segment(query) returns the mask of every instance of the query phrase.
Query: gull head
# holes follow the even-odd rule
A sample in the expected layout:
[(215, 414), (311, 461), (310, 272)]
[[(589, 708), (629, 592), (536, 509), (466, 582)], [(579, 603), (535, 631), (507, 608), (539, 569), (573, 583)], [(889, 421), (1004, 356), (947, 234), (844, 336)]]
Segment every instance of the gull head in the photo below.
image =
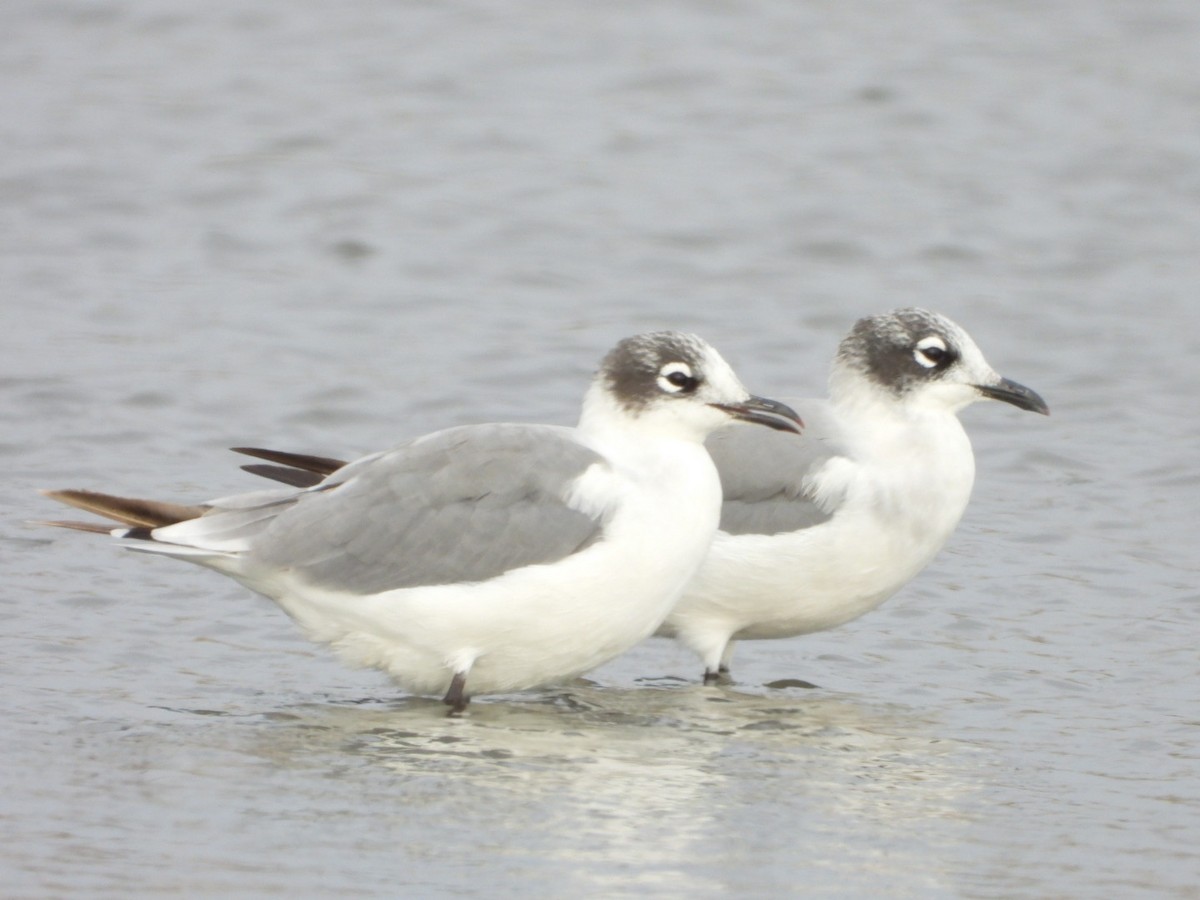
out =
[(713, 431), (735, 420), (764, 425), (778, 430), (799, 432), (801, 423), (797, 414), (783, 403), (749, 394), (729, 365), (714, 348), (698, 336), (672, 331), (643, 333), (623, 340), (603, 359), (583, 414), (613, 416), (636, 423), (638, 427), (678, 433), (700, 442)]
[(997, 399), (1027, 411), (1049, 414), (1048, 404), (1034, 391), (996, 373), (966, 331), (945, 316), (918, 308), (907, 308), (860, 319), (840, 344), (831, 376), (831, 390), (835, 398), (867, 393), (904, 406), (940, 409), (954, 413), (979, 399)]

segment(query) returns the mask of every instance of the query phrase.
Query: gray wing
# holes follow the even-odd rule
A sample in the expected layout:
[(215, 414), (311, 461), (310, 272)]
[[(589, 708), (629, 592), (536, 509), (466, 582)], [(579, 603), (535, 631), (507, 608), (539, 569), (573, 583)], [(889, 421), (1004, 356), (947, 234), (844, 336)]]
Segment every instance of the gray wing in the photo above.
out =
[(706, 443), (720, 474), (724, 498), (720, 529), (731, 534), (774, 534), (807, 528), (831, 519), (833, 512), (814, 501), (808, 478), (828, 460), (847, 452), (828, 403), (820, 400), (786, 400), (801, 416), (805, 426), (801, 435), (763, 428), (735, 425), (714, 433)]
[(593, 465), (606, 463), (600, 455), (575, 441), (570, 430), (550, 426), (492, 425), (448, 429), (349, 464), (305, 492), (254, 541), (253, 556), (264, 565), (291, 569), (311, 583), (353, 593), (373, 593), (398, 588), (485, 580), (522, 566), (552, 562), (581, 550), (601, 537), (602, 520), (570, 507), (564, 498), (573, 482)]

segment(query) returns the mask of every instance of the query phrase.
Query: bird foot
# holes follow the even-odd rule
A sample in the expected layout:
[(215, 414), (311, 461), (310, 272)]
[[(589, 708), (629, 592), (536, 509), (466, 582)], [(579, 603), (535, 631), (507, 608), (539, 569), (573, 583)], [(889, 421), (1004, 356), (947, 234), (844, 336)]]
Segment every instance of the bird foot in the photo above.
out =
[(732, 678), (730, 669), (724, 666), (720, 666), (717, 671), (705, 670), (703, 677), (703, 683), (707, 686), (732, 684)]
[(470, 697), (465, 693), (466, 677), (465, 673), (455, 672), (447, 692), (442, 702), (451, 707), (447, 715), (453, 717), (460, 716), (465, 711), (470, 701)]

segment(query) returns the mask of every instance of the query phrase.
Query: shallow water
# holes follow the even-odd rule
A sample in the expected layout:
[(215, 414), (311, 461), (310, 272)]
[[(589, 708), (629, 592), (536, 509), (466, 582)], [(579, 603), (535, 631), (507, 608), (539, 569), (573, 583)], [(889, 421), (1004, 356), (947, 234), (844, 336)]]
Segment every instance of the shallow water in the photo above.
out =
[[(830, 3), (452, 4), (271, 2), (191, 13), (147, 2), (17, 2), (4, 6), (0, 246), (0, 455), (5, 462), (0, 649), (5, 675), (0, 736), (0, 872), (7, 896), (264, 895), (775, 895), (937, 897), (1194, 896), (1200, 876), (1197, 521), (1200, 360), (1199, 11), (1186, 2), (856, 6)], [(247, 443), (347, 456), (452, 423), (503, 420), (570, 422), (595, 361), (620, 336), (657, 326), (696, 330), (715, 342), (757, 393), (819, 394), (835, 343), (856, 317), (910, 303), (939, 309), (969, 328), (999, 372), (1039, 389), (1054, 410), (1049, 420), (986, 403), (966, 411), (980, 469), (973, 503), (948, 549), (879, 612), (830, 633), (739, 648), (733, 687), (699, 687), (697, 662), (670, 644), (653, 641), (565, 688), (479, 700), (461, 721), (309, 646), (272, 605), (203, 570), (121, 553), (103, 541), (25, 524), (58, 513), (33, 489), (75, 485), (189, 501), (252, 487), (225, 448)]]

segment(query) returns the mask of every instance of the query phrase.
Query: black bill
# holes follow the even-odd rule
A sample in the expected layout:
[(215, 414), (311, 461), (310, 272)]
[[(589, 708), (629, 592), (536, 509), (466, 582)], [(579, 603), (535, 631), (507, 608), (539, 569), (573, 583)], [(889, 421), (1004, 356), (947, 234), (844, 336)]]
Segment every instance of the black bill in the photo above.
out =
[(739, 420), (763, 425), (778, 430), (800, 433), (803, 424), (797, 413), (785, 404), (770, 399), (751, 395), (746, 401), (736, 404), (710, 404)]
[(1008, 403), (1021, 409), (1035, 412), (1045, 415), (1049, 415), (1049, 408), (1041, 396), (1031, 389), (1008, 379), (1002, 378), (998, 383), (987, 385), (975, 385), (976, 389), (986, 397)]

